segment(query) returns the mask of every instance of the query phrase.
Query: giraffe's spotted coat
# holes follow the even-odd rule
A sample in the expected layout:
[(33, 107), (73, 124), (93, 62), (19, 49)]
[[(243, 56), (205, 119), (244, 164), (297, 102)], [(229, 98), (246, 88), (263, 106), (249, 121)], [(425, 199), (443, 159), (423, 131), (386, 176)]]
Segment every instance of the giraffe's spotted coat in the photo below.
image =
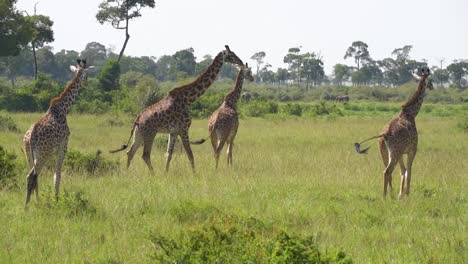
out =
[(30, 129), (26, 132), (23, 139), (26, 157), (29, 165), (30, 171), (27, 177), (27, 186), (26, 205), (30, 200), (30, 194), (35, 190), (38, 195), (38, 186), (37, 179), (40, 172), (46, 162), (55, 157), (56, 161), (54, 181), (56, 195), (58, 195), (61, 175), (61, 169), (67, 148), (68, 140), (70, 133), (67, 123), (67, 115), (78, 92), (87, 78), (87, 71), (85, 63), (80, 66), (80, 61), (76, 68), (76, 73), (73, 79), (67, 86), (64, 91), (59, 97), (52, 99), (49, 109), (39, 121), (32, 125)]
[[(142, 157), (153, 175), (154, 171), (151, 161), (151, 151), (154, 138), (157, 133), (168, 133), (169, 137), (166, 158), (166, 172), (169, 168), (169, 165), (171, 160), (175, 142), (177, 136), (180, 136), (184, 148), (187, 154), (192, 167), (194, 170), (194, 159), (190, 144), (188, 132), (191, 124), (190, 107), (192, 103), (196, 100), (209, 88), (216, 78), (224, 62), (242, 66), (243, 62), (226, 45), (226, 50), (219, 53), (214, 59), (210, 66), (193, 82), (187, 85), (173, 89), (169, 94), (160, 101), (145, 109), (138, 115), (135, 121), (131, 136), (133, 141), (129, 151), (127, 153), (127, 167), (129, 167), (132, 159), (140, 146), (143, 145), (143, 155)], [(124, 147), (114, 152), (122, 150), (126, 148), (125, 144)]]
[(211, 116), (209, 120), (208, 126), (211, 142), (213, 149), (217, 168), (218, 164), (220, 153), (225, 143), (227, 144), (228, 165), (232, 165), (232, 155), (234, 140), (236, 136), (239, 124), (237, 108), (237, 102), (240, 98), (244, 79), (251, 81), (254, 81), (251, 70), (246, 64), (240, 70), (236, 80), (236, 83), (232, 91), (226, 95), (222, 104)]

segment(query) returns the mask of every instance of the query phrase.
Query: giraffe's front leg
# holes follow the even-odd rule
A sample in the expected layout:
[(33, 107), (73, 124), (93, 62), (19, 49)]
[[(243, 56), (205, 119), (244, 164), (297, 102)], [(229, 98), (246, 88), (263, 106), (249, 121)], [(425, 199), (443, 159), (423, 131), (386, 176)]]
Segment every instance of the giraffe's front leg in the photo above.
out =
[(403, 156), (399, 161), (400, 168), (401, 180), (400, 187), (400, 191), (398, 197), (398, 198), (400, 201), (402, 197), (405, 184), (405, 179), (406, 169), (403, 160)]
[(232, 166), (232, 154), (233, 148), (234, 143), (232, 142), (228, 142), (227, 151), (227, 162), (229, 166)]
[(189, 137), (186, 131), (185, 133), (184, 133), (180, 135), (182, 142), (184, 148), (187, 154), (189, 160), (191, 164), (192, 170), (195, 171), (194, 159), (192, 151), (190, 145)]
[(409, 197), (410, 190), (410, 188), (412, 169), (412, 164), (414, 160), (416, 153), (416, 152), (412, 153), (408, 153), (407, 165), (406, 176), (405, 174), (406, 182), (406, 193)]
[(54, 180), (55, 196), (57, 200), (58, 198), (59, 190), (61, 178), (61, 171), (64, 160), (65, 159), (65, 155), (67, 151), (68, 142), (68, 138), (66, 138), (59, 146), (57, 152), (57, 158), (55, 166)]

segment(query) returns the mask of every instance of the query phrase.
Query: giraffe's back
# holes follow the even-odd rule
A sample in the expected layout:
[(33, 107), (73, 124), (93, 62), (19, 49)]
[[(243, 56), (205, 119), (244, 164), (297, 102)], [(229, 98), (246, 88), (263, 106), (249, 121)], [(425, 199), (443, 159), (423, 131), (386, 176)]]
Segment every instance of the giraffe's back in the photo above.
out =
[(223, 105), (214, 112), (210, 118), (209, 123), (209, 128), (210, 134), (213, 129), (216, 129), (218, 134), (225, 136), (231, 135), (237, 131), (239, 125), (238, 114), (236, 110), (230, 107)]
[(177, 134), (189, 127), (191, 123), (190, 111), (188, 107), (178, 100), (174, 99), (172, 96), (168, 96), (157, 103), (147, 108), (141, 112), (136, 121), (140, 130), (145, 134), (160, 133), (173, 133)]
[(398, 153), (405, 154), (409, 151), (413, 151), (417, 149), (418, 138), (416, 126), (414, 118), (409, 118), (405, 115), (399, 114), (398, 116), (394, 117), (390, 123), (386, 125), (381, 133), (384, 137), (387, 146), (391, 146), (392, 150)]

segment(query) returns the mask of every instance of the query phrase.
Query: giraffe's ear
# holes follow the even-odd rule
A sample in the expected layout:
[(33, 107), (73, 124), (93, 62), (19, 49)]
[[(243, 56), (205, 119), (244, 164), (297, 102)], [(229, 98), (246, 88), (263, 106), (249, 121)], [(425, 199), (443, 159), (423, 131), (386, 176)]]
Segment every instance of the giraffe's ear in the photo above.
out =
[(72, 72), (76, 72), (77, 71), (77, 67), (74, 65), (70, 65), (70, 67), (69, 67)]
[(89, 66), (84, 70), (86, 70), (89, 71), (87, 70), (93, 71), (95, 68), (95, 66)]
[(417, 81), (418, 81), (422, 78), (421, 77), (413, 73), (412, 74), (413, 78)]

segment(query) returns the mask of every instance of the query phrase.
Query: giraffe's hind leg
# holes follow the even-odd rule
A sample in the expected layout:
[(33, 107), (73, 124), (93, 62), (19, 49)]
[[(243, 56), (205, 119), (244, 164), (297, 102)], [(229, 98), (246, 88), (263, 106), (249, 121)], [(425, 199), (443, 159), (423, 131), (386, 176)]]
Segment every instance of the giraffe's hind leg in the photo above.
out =
[(25, 141), (24, 148), (26, 158), (28, 163), (29, 169), (32, 169), (33, 165), (33, 159), (31, 150), (31, 146), (29, 140), (27, 141)]
[(236, 128), (232, 129), (228, 137), (227, 144), (227, 162), (229, 166), (232, 166), (232, 157), (234, 144), (234, 140), (237, 133), (237, 128), (235, 127)]
[(58, 198), (59, 190), (61, 178), (61, 171), (63, 163), (67, 149), (68, 143), (68, 139), (67, 137), (59, 147), (57, 152), (58, 155), (56, 163), (54, 176), (54, 180), (55, 194), (57, 200)]
[(386, 168), (389, 162), (389, 156), (387, 147), (385, 143), (384, 139), (380, 139), (379, 142), (379, 147), (383, 163)]
[(38, 177), (40, 173), (42, 165), (45, 161), (41, 159), (36, 158), (36, 159), (33, 166), (27, 176), (27, 191), (26, 196), (25, 205), (28, 205), (32, 192), (35, 191), (36, 193), (37, 199), (38, 197)]
[(390, 192), (392, 192), (392, 182), (391, 184), (392, 178), (392, 174), (397, 163), (399, 158), (395, 157), (394, 155), (390, 155), (389, 163), (388, 164), (384, 172), (384, 190), (383, 195), (385, 199), (387, 192), (387, 187), (390, 186)]
[(143, 153), (142, 157), (146, 164), (152, 175), (154, 175), (154, 169), (151, 162), (151, 153), (153, 142), (155, 135), (156, 134), (149, 136), (144, 139), (144, 144)]
[(194, 159), (192, 150), (191, 150), (189, 137), (186, 131), (185, 133), (184, 133), (180, 135), (182, 142), (184, 148), (187, 154), (189, 160), (191, 164), (192, 170), (195, 171)]
[(135, 127), (135, 129), (133, 135), (133, 140), (132, 144), (130, 148), (127, 152), (127, 169), (128, 169), (135, 154), (138, 149), (141, 145), (143, 141), (143, 140), (140, 130), (139, 132), (139, 127)]
[(218, 140), (217, 141), (215, 152), (216, 168), (218, 168), (220, 154), (222, 149), (223, 149), (224, 145), (226, 141), (227, 140), (225, 136), (220, 133), (221, 134), (217, 135)]

